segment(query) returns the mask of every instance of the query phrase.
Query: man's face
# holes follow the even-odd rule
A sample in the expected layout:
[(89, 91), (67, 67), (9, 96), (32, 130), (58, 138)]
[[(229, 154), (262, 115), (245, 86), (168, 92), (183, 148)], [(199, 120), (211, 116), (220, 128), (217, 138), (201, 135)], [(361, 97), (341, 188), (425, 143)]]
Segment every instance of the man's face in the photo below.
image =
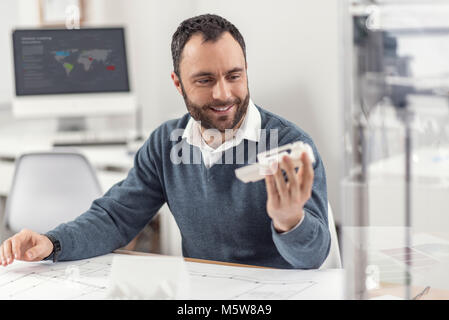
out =
[(229, 33), (225, 31), (217, 41), (203, 42), (203, 37), (200, 33), (193, 35), (184, 47), (180, 64), (180, 79), (172, 72), (172, 78), (179, 92), (183, 95), (188, 111), (195, 120), (200, 121), (202, 126), (206, 129), (217, 129), (223, 132), (227, 129), (232, 129), (236, 127), (245, 114), (248, 106), (249, 96), (247, 81), (246, 64), (243, 52), (239, 44)]

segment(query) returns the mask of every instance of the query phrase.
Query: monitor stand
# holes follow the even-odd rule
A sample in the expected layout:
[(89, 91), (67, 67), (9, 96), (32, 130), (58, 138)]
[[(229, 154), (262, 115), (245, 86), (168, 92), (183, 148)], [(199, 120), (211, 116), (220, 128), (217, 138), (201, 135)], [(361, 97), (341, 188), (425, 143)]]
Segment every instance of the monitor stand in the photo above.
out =
[(85, 117), (65, 117), (61, 118), (58, 118), (58, 124), (57, 131), (60, 132), (80, 132), (85, 131), (87, 130), (86, 119)]
[(98, 146), (122, 146), (127, 145), (128, 137), (121, 132), (110, 131), (104, 132), (96, 132), (87, 130), (88, 126), (86, 117), (62, 117), (58, 119), (57, 133), (53, 139), (53, 147)]

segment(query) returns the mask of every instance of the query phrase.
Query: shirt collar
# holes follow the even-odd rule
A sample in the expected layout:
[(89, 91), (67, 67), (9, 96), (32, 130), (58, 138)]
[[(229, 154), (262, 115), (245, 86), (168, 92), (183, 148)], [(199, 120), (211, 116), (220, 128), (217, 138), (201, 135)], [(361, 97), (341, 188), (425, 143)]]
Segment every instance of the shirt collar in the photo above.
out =
[[(241, 140), (245, 139), (253, 141), (258, 142), (260, 138), (261, 120), (261, 116), (259, 111), (250, 98), (249, 102), (247, 112), (243, 121), (237, 133), (232, 140), (234, 145), (240, 144)], [(191, 117), (190, 117), (183, 134), (182, 139), (186, 138), (186, 141), (190, 144), (202, 148), (204, 147), (203, 140), (201, 132), (200, 124)], [(227, 141), (215, 150), (221, 149), (222, 146), (229, 143), (229, 141)]]

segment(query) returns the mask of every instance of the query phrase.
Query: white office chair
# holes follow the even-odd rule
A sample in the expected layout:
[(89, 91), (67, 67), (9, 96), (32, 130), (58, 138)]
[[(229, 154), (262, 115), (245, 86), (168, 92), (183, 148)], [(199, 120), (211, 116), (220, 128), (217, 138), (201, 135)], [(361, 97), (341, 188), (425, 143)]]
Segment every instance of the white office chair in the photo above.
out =
[(52, 229), (61, 223), (71, 221), (84, 212), (89, 208), (93, 200), (101, 196), (102, 191), (94, 170), (88, 161), (83, 155), (72, 152), (56, 152), (33, 153), (24, 154), (17, 159), (12, 186), (6, 204), (4, 227), (14, 234), (22, 229), (27, 228), (40, 233), (44, 233)]
[(330, 205), (328, 202), (328, 223), (331, 239), (331, 244), (329, 253), (326, 259), (320, 267), (319, 269), (342, 268), (341, 257), (340, 253), (338, 240), (335, 223), (332, 210)]

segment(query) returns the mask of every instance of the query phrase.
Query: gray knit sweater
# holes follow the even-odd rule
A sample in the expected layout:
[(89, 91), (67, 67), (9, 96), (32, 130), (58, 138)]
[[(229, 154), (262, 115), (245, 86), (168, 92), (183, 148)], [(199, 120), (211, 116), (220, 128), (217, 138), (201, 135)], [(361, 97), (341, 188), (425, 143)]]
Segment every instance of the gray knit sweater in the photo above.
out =
[[(223, 153), (223, 164), (216, 164), (209, 168), (205, 167), (198, 148), (187, 143), (181, 134), (191, 116), (187, 113), (182, 118), (165, 122), (153, 132), (136, 154), (133, 167), (129, 172), (127, 178), (111, 187), (103, 197), (95, 200), (89, 210), (73, 221), (62, 224), (47, 233), (60, 241), (62, 250), (58, 260), (75, 260), (105, 254), (125, 245), (136, 236), (155, 215), (163, 204), (167, 203), (181, 231), (183, 255), (187, 257), (282, 268), (318, 268), (328, 255), (330, 244), (330, 234), (328, 228), (326, 178), (323, 163), (311, 138), (294, 124), (257, 106), (261, 116), (261, 127), (266, 133), (259, 142), (244, 140), (239, 150), (245, 151), (243, 164), (236, 146)], [(278, 146), (300, 140), (312, 145), (315, 157), (312, 195), (305, 205), (305, 215), (301, 224), (295, 229), (284, 234), (277, 234), (266, 211), (267, 194), (264, 180), (246, 184), (237, 179), (234, 172), (236, 168), (255, 162), (254, 152), (248, 152), (264, 142), (269, 150), (271, 130), (277, 130)], [(227, 164), (230, 158), (234, 160), (232, 164)], [(234, 153), (225, 155), (228, 151)]]

